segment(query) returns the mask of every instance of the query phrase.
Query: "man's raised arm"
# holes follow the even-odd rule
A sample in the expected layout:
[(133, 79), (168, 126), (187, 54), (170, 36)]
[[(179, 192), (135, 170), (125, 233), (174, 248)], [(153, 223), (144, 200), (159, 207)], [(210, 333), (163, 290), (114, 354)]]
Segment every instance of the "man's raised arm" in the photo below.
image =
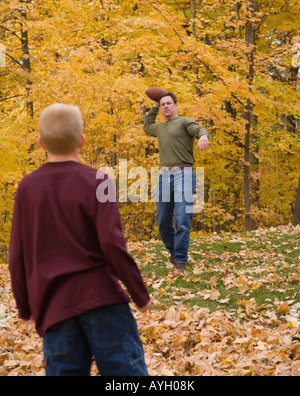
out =
[(155, 103), (154, 105), (148, 114), (145, 120), (144, 127), (144, 132), (148, 135), (153, 137), (157, 137), (158, 135), (158, 125), (156, 124), (156, 120), (159, 110), (159, 103)]

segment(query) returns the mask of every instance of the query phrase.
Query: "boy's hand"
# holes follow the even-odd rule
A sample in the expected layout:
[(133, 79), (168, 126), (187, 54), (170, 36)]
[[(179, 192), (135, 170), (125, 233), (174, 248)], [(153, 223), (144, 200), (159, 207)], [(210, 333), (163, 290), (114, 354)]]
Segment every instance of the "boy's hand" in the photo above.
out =
[(148, 304), (143, 307), (137, 307), (137, 310), (142, 313), (144, 313), (148, 312), (149, 309), (152, 303), (152, 299), (150, 299), (148, 303)]
[(23, 323), (28, 324), (32, 324), (33, 322), (33, 317), (31, 316), (30, 318), (26, 319), (22, 319)]

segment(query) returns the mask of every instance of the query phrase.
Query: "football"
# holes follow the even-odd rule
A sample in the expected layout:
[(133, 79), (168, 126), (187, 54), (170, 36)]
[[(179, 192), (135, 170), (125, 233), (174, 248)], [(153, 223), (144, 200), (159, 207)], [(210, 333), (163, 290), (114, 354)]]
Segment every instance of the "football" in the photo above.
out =
[(160, 88), (154, 87), (155, 88), (150, 88), (146, 91), (146, 95), (152, 100), (156, 102), (158, 102), (163, 94), (164, 94), (168, 91), (166, 91)]

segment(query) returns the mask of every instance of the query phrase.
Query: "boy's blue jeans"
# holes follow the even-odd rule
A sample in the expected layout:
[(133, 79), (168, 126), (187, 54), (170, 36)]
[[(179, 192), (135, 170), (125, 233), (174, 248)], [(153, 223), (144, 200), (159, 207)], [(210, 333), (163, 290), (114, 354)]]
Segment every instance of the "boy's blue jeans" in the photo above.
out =
[[(159, 226), (159, 232), (166, 247), (174, 258), (176, 263), (186, 263), (188, 260), (188, 253), (190, 238), (191, 223), (193, 216), (193, 197), (196, 181), (193, 167), (187, 168), (174, 167), (171, 171), (162, 169), (160, 174), (159, 181), (156, 191), (157, 221)], [(174, 225), (174, 212), (175, 214), (175, 228)]]
[(101, 376), (148, 376), (148, 372), (146, 366), (144, 358), (143, 346), (139, 334), (136, 322), (127, 303), (114, 305), (97, 308), (53, 326), (47, 331), (44, 337), (44, 355), (46, 366), (46, 376), (90, 376), (93, 355)]

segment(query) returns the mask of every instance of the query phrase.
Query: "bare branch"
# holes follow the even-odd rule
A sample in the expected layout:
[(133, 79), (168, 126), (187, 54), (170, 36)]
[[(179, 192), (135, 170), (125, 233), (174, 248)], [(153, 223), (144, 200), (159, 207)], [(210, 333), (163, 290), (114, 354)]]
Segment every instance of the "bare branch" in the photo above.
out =
[(23, 97), (23, 95), (16, 95), (14, 96), (2, 99), (0, 99), (0, 103), (8, 100), (20, 97)]

